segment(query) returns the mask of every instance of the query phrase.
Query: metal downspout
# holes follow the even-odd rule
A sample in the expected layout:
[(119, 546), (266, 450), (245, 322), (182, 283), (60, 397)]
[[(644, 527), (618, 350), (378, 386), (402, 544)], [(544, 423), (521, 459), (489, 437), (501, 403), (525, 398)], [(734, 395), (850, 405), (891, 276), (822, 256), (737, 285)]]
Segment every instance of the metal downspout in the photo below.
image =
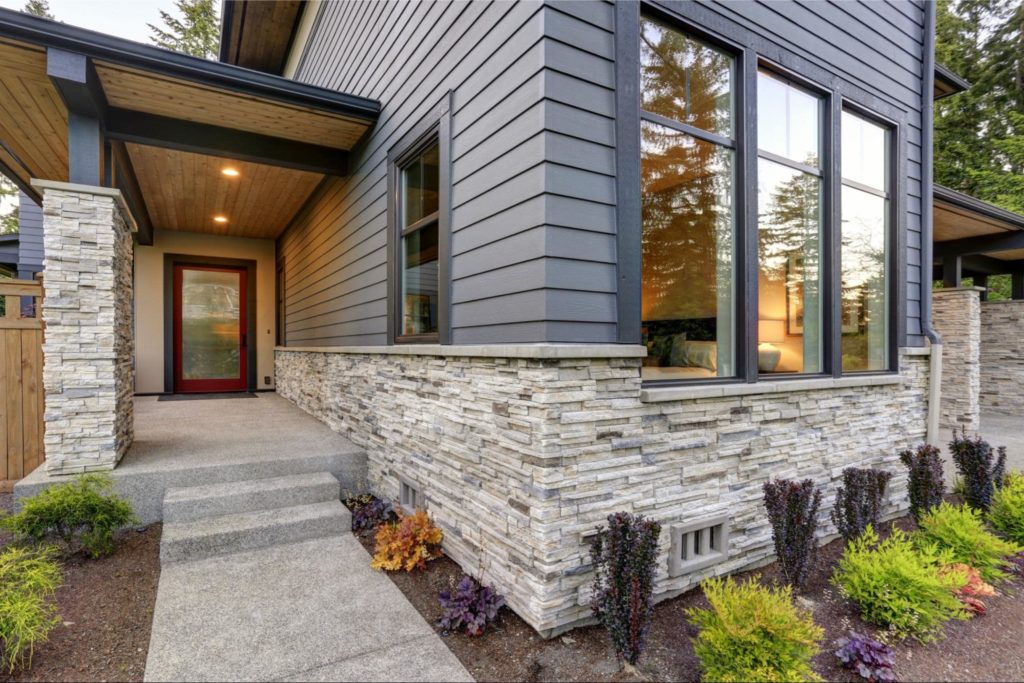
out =
[(939, 423), (942, 371), (942, 338), (932, 326), (933, 209), (934, 165), (933, 129), (934, 113), (935, 31), (936, 26), (935, 3), (930, 0), (924, 0), (924, 57), (922, 85), (922, 154), (924, 161), (922, 171), (922, 234), (921, 257), (921, 321), (922, 331), (930, 344), (927, 426), (926, 441), (931, 444), (939, 443)]

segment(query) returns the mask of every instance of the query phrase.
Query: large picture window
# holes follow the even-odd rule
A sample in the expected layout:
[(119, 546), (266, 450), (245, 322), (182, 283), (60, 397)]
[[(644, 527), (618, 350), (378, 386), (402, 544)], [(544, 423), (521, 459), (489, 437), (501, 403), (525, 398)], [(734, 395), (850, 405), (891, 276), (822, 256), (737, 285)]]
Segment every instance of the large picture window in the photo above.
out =
[(760, 373), (818, 373), (822, 371), (823, 340), (822, 335), (823, 295), (822, 270), (822, 192), (823, 178), (821, 142), (822, 98), (763, 70), (758, 76), (758, 258), (758, 368)]
[(640, 59), (641, 91), (642, 333), (649, 352), (643, 372), (644, 379), (677, 380), (735, 376), (735, 305), (734, 108), (734, 59), (726, 53), (646, 16), (641, 21)]
[(889, 129), (848, 111), (842, 113), (841, 275), (842, 307), (842, 368), (844, 372), (889, 370), (890, 332), (889, 328), (890, 294), (889, 279), (891, 242), (889, 214), (891, 174)]

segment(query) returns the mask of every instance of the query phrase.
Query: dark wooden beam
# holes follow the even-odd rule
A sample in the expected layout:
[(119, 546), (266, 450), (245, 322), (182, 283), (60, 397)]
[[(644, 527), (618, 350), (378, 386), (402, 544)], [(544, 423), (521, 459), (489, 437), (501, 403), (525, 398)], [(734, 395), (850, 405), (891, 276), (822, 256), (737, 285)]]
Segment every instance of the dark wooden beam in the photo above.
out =
[(336, 176), (346, 175), (348, 171), (348, 153), (342, 150), (217, 126), (111, 107), (107, 110), (106, 133), (110, 139), (221, 157)]
[[(25, 181), (21, 175), (8, 165), (0, 157), (0, 173), (6, 177), (28, 196), (38, 205), (42, 206), (42, 195), (33, 187), (29, 183)], [(3, 150), (13, 155), (4, 145)], [(29, 169), (25, 169), (27, 173)]]
[(1022, 269), (1012, 273), (1011, 284), (1011, 298), (1014, 300), (1024, 300), (1024, 269)]
[(935, 243), (934, 248), (934, 255), (941, 258), (950, 255), (963, 256), (998, 252), (1024, 248), (1024, 231), (1015, 231), (996, 234)]
[(112, 140), (111, 144), (115, 155), (114, 172), (116, 180), (116, 186), (121, 190), (132, 213), (135, 218), (138, 229), (137, 237), (139, 244), (149, 246), (153, 244), (154, 230), (148, 211), (143, 193), (138, 183), (137, 178), (132, 162), (123, 142)]
[(943, 286), (946, 288), (956, 288), (961, 286), (962, 272), (962, 261), (960, 256), (947, 256), (943, 258), (942, 266), (943, 268)]
[(68, 111), (69, 182), (95, 186), (101, 185), (104, 146), (102, 124), (106, 106), (106, 102), (100, 82), (90, 59), (85, 55), (50, 47), (47, 51), (47, 73)]
[(981, 274), (972, 276), (974, 286), (983, 288), (983, 290), (980, 294), (980, 301), (988, 301), (988, 275)]

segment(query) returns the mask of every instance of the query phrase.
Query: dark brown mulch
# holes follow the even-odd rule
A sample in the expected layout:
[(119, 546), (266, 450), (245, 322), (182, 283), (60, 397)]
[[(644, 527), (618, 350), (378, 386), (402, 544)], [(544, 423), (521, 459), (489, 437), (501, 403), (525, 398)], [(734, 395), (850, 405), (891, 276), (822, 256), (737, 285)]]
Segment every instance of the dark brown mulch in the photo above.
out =
[[(442, 634), (447, 645), (478, 681), (636, 681), (638, 676), (619, 670), (605, 632), (597, 626), (580, 628), (545, 642), (511, 610), (504, 610), (496, 625), (480, 637), (472, 638), (457, 634), (444, 634), (436, 625), (441, 613), (436, 594), (458, 581), (463, 571), (447, 557), (433, 561), (425, 571), (414, 573), (390, 573), (390, 578), (431, 625)], [(945, 639), (926, 646), (909, 640), (895, 645), (898, 653), (897, 672), (902, 681), (1024, 681), (1024, 598), (1019, 594), (1024, 582), (1020, 580), (1009, 586), (1001, 586), (1003, 595), (987, 599), (988, 614), (968, 621), (948, 624)], [(835, 640), (851, 629), (879, 636), (879, 630), (861, 621), (851, 603), (843, 599), (828, 581), (842, 550), (841, 540), (820, 548), (815, 570), (797, 600), (813, 612), (815, 622), (825, 630), (821, 653), (814, 662), (817, 670), (826, 681), (860, 681), (859, 676), (840, 667), (833, 654)], [(708, 606), (699, 588), (656, 606), (647, 650), (639, 667), (643, 681), (699, 681), (699, 667), (691, 644), (696, 632), (684, 616), (687, 608)], [(777, 565), (772, 565), (736, 578), (758, 575), (763, 582), (771, 583), (780, 580)], [(363, 536), (362, 543), (372, 554), (373, 536)], [(907, 530), (913, 524), (905, 517), (896, 523)]]
[[(63, 561), (64, 585), (58, 592), (57, 599), (62, 622), (51, 632), (49, 641), (36, 649), (31, 667), (17, 669), (12, 676), (0, 670), (0, 683), (11, 681), (139, 681), (143, 679), (159, 573), (159, 545), (162, 525), (157, 524), (140, 531), (127, 531), (119, 535), (116, 551), (109, 557), (93, 560), (77, 555)], [(9, 495), (0, 495), (0, 511), (10, 510), (11, 502)], [(0, 539), (1, 546), (9, 539)]]

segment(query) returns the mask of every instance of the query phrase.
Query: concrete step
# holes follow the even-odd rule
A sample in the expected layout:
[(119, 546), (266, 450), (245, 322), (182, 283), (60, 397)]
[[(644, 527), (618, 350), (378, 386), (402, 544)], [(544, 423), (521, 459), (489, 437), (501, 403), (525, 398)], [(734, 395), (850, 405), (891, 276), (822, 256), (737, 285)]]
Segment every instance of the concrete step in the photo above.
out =
[(351, 515), (339, 500), (254, 511), (164, 524), (162, 532), (160, 556), (162, 564), (199, 559), (246, 550), (268, 547), (281, 544), (351, 533)]
[(195, 519), (339, 500), (340, 496), (340, 483), (330, 472), (314, 472), (294, 475), (166, 489), (163, 504), (163, 518), (165, 523), (186, 521)]

